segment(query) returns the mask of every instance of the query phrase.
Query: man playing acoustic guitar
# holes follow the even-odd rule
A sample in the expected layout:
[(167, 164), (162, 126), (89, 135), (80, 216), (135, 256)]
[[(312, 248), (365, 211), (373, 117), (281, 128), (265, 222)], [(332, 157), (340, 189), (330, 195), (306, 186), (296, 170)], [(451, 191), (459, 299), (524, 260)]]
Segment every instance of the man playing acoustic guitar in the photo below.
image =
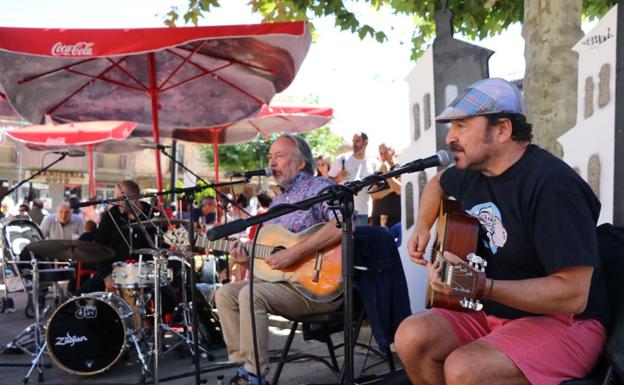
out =
[[(274, 141), (269, 150), (268, 163), (276, 182), (284, 192), (274, 199), (271, 206), (284, 203), (293, 203), (315, 196), (324, 188), (335, 183), (330, 178), (314, 176), (314, 160), (309, 146), (302, 137), (294, 135), (283, 135)], [(225, 284), (216, 293), (216, 303), (230, 361), (243, 363), (236, 377), (231, 380), (229, 384), (257, 384), (249, 302), (248, 280)], [(266, 375), (269, 363), (268, 354), (268, 312), (293, 316), (334, 311), (341, 303), (341, 299), (330, 298), (326, 301), (311, 300), (286, 282), (268, 282), (255, 278), (254, 291), (255, 318), (258, 346), (258, 356), (262, 374)], [(327, 222), (315, 232), (298, 243), (276, 252), (265, 258), (264, 263), (278, 272), (296, 264), (303, 258), (329, 246), (339, 245), (342, 231), (336, 227), (336, 220), (329, 218), (331, 214), (326, 203), (316, 205), (305, 211), (298, 211), (270, 220), (267, 224), (278, 224), (293, 232), (298, 233), (316, 224)], [(248, 262), (247, 252), (241, 243), (237, 243), (228, 251), (236, 262), (246, 266)]]
[[(605, 286), (601, 279), (595, 227), (601, 205), (588, 185), (564, 162), (531, 143), (531, 125), (526, 122), (522, 95), (514, 85), (502, 79), (484, 79), (468, 87), (436, 119), (439, 123), (451, 122), (446, 142), (454, 154), (456, 165), (438, 174), (428, 182), (423, 192), (415, 230), (408, 243), (408, 250), (413, 261), (428, 268), (430, 290), (441, 295), (459, 294), (439, 278), (448, 272), (442, 271), (440, 261), (430, 262), (423, 258), (442, 198), (453, 196), (463, 210), (479, 220), (482, 234), (478, 239), (477, 254), (487, 261), (483, 295), (483, 310), (461, 311), (436, 308), (412, 316), (403, 321), (395, 336), (396, 349), (413, 384), (529, 384), (554, 385), (568, 379), (585, 377), (596, 364), (606, 339), (605, 327), (608, 317)], [(465, 264), (459, 257), (441, 249), (443, 257), (452, 265)]]

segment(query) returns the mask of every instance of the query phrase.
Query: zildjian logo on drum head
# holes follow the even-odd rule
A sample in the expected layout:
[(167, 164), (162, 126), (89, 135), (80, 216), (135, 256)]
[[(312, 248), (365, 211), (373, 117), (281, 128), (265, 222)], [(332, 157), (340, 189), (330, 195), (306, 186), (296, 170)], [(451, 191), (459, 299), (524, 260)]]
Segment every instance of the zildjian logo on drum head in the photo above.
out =
[(65, 337), (56, 337), (56, 341), (55, 346), (61, 346), (70, 345), (72, 348), (76, 343), (83, 342), (84, 342), (88, 340), (86, 336), (71, 336), (68, 331)]

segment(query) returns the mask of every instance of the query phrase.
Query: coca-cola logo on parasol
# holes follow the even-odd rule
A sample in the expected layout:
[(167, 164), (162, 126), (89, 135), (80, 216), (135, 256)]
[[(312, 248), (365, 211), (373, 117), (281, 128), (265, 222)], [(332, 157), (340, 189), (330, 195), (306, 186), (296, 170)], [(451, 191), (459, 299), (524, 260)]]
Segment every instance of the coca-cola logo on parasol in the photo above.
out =
[(58, 42), (53, 45), (52, 50), (52, 55), (57, 56), (92, 56), (94, 43), (92, 42), (78, 42), (74, 44), (68, 44), (66, 45), (61, 42)]

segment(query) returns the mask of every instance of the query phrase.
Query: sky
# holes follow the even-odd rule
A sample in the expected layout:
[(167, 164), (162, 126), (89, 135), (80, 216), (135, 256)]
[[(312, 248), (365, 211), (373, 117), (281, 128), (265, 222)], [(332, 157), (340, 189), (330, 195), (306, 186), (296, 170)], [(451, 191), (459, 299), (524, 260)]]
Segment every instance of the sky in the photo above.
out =
[[(361, 22), (383, 29), (390, 39), (380, 44), (369, 38), (362, 41), (357, 35), (335, 28), (333, 17), (313, 20), (319, 37), (312, 45), (293, 83), (272, 101), (298, 103), (315, 100), (321, 105), (334, 108), (334, 119), (331, 123), (332, 131), (350, 141), (353, 134), (359, 131), (367, 132), (372, 146), (386, 142), (401, 150), (409, 144), (409, 124), (408, 87), (405, 79), (415, 63), (410, 60), (413, 25), (410, 17), (393, 15), (389, 9), (374, 11), (365, 4), (347, 2), (347, 7), (357, 15)], [(63, 0), (48, 1), (32, 0), (0, 0), (0, 26), (67, 28), (161, 27), (171, 6), (177, 6), (182, 14), (188, 0), (109, 0), (105, 1)], [(511, 79), (522, 77), (524, 70), (524, 45), (520, 25), (514, 25), (497, 37), (483, 40), (477, 43), (496, 52), (490, 59), (490, 75)], [(223, 5), (201, 19), (199, 25), (220, 25), (258, 23), (261, 19), (259, 15), (252, 14), (246, 0), (221, 0)]]

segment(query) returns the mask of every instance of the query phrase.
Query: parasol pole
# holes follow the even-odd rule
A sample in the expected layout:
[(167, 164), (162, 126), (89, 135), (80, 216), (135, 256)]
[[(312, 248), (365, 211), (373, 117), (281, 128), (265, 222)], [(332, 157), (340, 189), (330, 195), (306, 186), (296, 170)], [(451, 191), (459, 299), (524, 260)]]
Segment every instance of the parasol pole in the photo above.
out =
[[(217, 131), (212, 130), (212, 159), (214, 160), (215, 170), (215, 183), (219, 183), (219, 147)], [(221, 211), (221, 205), (217, 205), (217, 222), (221, 224), (221, 218), (226, 214)]]
[(88, 146), (89, 156), (89, 197), (90, 199), (96, 196), (95, 175), (94, 165), (94, 161), (93, 144), (89, 144)]
[[(159, 91), (156, 80), (156, 63), (155, 54), (152, 52), (147, 55), (149, 72), (149, 79), (150, 85), (149, 90), (151, 101), (153, 135), (155, 143), (159, 145), (159, 116), (158, 112), (159, 108), (158, 99)], [(157, 189), (159, 192), (163, 190), (161, 164), (160, 153), (159, 149), (155, 149), (156, 171), (156, 179)]]

